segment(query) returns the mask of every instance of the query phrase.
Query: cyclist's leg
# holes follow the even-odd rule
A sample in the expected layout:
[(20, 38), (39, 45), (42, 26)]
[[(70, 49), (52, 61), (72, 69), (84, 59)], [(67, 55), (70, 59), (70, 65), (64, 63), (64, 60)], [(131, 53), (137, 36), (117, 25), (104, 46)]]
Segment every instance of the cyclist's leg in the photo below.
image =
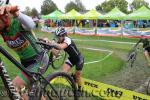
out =
[(144, 54), (146, 59), (148, 63), (148, 66), (150, 66), (150, 58), (148, 50), (144, 50)]
[[(16, 76), (14, 80), (13, 78), (13, 83), (16, 88), (17, 92), (20, 93), (24, 91), (24, 87), (26, 87), (26, 83), (18, 76)], [(28, 100), (27, 94), (23, 93), (25, 94), (21, 94), (21, 96), (24, 100)]]
[[(24, 100), (28, 100), (29, 98), (28, 99), (28, 94), (25, 93), (26, 90), (21, 90), (24, 88), (28, 88), (29, 86), (32, 82), (30, 78), (23, 72), (20, 72), (16, 78), (14, 80), (15, 85), (18, 89), (19, 93), (20, 91), (21, 96)], [(33, 68), (36, 66), (32, 64), (33, 65), (31, 65), (28, 67), (27, 68), (28, 70), (33, 71)]]
[(84, 62), (84, 58), (81, 56), (80, 55), (78, 63), (76, 65), (76, 71), (75, 75), (76, 79), (76, 83), (78, 84), (78, 89), (81, 90), (82, 81), (81, 78), (81, 73), (83, 68)]
[[(25, 73), (22, 72), (21, 73), (19, 73), (17, 80), (15, 81), (17, 85), (19, 86), (19, 89), (20, 89), (21, 95), (24, 100), (28, 100), (28, 95), (26, 93), (24, 93), (24, 91), (21, 91), (22, 90), (22, 88), (26, 87), (25, 88), (29, 88), (30, 84), (33, 82), (31, 80), (30, 77), (28, 77)], [(40, 64), (38, 63), (33, 64), (27, 67), (27, 68), (29, 71), (32, 71), (32, 72), (37, 72), (38, 68), (40, 67)], [(22, 80), (22, 83), (21, 82), (18, 82), (18, 79), (20, 80)], [(20, 88), (21, 86), (22, 88)], [(22, 83), (24, 83), (22, 84)], [(44, 99), (43, 100), (44, 100)]]
[(79, 90), (80, 90), (80, 89), (82, 85), (81, 74), (81, 70), (76, 70), (75, 74), (75, 78), (76, 80), (75, 81), (77, 85)]
[[(20, 92), (23, 99), (24, 100), (28, 100), (29, 98), (28, 99), (28, 94), (24, 92), (27, 91), (23, 88), (28, 88), (29, 86), (32, 82), (30, 78), (25, 74), (22, 72), (19, 77), (18, 75), (14, 80), (14, 82), (17, 86), (18, 88), (19, 86), (19, 92)], [(41, 99), (42, 100), (46, 100), (46, 99), (43, 95)]]
[[(20, 90), (22, 90), (22, 88), (26, 87), (27, 89), (32, 82), (30, 78), (31, 77), (29, 77), (24, 73), (23, 72), (19, 73), (19, 75), (14, 79), (14, 83), (18, 86), (16, 87), (19, 87)], [(33, 72), (37, 72), (40, 66), (41, 68), (42, 66), (41, 72), (44, 73), (45, 71), (43, 70), (47, 67), (48, 63), (48, 58), (47, 60), (48, 56), (44, 56), (41, 60), (40, 58), (40, 61), (38, 60), (32, 64), (27, 67), (28, 70)], [(23, 98), (25, 99), (26, 100), (25, 98), (27, 98), (29, 97), (25, 94), (21, 93)], [(23, 92), (24, 92), (24, 91), (20, 91)], [(42, 100), (44, 100), (43, 98)]]
[(63, 65), (63, 72), (68, 73), (71, 69), (73, 65), (70, 60), (69, 58), (68, 58)]
[(73, 58), (68, 58), (63, 66), (63, 72), (67, 72), (67, 73), (71, 70), (72, 66), (76, 65), (75, 79), (77, 80), (75, 80), (78, 85), (81, 86), (81, 82), (82, 84), (81, 79), (81, 73), (84, 63), (84, 58), (81, 56), (80, 56), (78, 61), (77, 62), (72, 59)]

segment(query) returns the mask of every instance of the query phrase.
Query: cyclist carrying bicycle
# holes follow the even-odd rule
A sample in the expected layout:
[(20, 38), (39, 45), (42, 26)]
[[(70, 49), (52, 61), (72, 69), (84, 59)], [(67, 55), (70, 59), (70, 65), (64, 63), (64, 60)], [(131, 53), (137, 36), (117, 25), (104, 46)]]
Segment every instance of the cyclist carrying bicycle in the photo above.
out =
[[(37, 71), (39, 67), (41, 68), (45, 68), (48, 64), (49, 59), (48, 56), (42, 49), (37, 43), (36, 45), (36, 39), (33, 35), (31, 31), (35, 26), (35, 25), (32, 19), (29, 17), (20, 12), (17, 6), (13, 6), (7, 5), (5, 6), (0, 6), (0, 34), (4, 40), (4, 41), (8, 47), (14, 50), (18, 55), (23, 66), (27, 68), (30, 71)], [(17, 71), (19, 72), (16, 72), (20, 74), (14, 78), (13, 83), (15, 86), (18, 92), (20, 92), (22, 97), (25, 99), (23, 100), (28, 100), (28, 96), (25, 94), (24, 93), (24, 88), (29, 86), (31, 83), (31, 81), (29, 77), (22, 72)]]
[(67, 36), (67, 31), (66, 33), (65, 28), (61, 27), (58, 27), (55, 32), (55, 37), (56, 37), (55, 39), (57, 40), (57, 44), (56, 42), (48, 41), (50, 44), (54, 45), (58, 48), (60, 49), (58, 50), (64, 50), (69, 56), (67, 60), (65, 62), (63, 66), (63, 72), (64, 72), (68, 73), (74, 65), (76, 66), (75, 79), (77, 80), (75, 80), (78, 86), (78, 89), (81, 90), (81, 73), (84, 63), (84, 58), (76, 46), (76, 45), (72, 39)]
[(143, 35), (141, 35), (141, 37), (139, 41), (137, 42), (135, 46), (136, 46), (140, 43), (144, 44), (143, 45), (144, 55), (147, 61), (149, 67), (150, 65), (150, 45), (149, 41), (147, 37)]

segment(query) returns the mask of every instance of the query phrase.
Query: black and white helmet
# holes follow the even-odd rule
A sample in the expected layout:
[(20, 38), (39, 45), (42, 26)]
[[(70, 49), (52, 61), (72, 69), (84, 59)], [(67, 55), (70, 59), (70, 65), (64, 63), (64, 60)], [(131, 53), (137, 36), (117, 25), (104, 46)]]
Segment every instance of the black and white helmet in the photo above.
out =
[(55, 32), (55, 35), (58, 36), (62, 36), (67, 34), (67, 32), (66, 32), (64, 27), (58, 27)]

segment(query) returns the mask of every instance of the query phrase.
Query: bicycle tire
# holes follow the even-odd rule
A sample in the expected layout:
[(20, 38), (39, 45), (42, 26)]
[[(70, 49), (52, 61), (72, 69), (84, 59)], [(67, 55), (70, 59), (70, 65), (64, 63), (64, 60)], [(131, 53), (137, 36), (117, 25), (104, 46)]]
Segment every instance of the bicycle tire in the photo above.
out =
[(147, 86), (146, 92), (149, 96), (150, 94), (150, 81), (149, 79)]
[(52, 68), (56, 70), (60, 68), (61, 68), (61, 67), (64, 63), (67, 55), (66, 52), (65, 52), (61, 50), (60, 52), (63, 54), (61, 54), (62, 58), (61, 56), (60, 58), (56, 60), (56, 58), (55, 60), (52, 52), (51, 51), (50, 56)]
[[(66, 90), (63, 88), (63, 90), (60, 90), (56, 92), (60, 95), (58, 96), (60, 96), (67, 99), (62, 99), (64, 100), (78, 100), (77, 88), (75, 82), (72, 78), (72, 77), (67, 74), (63, 72), (57, 72), (53, 74), (49, 74), (46, 79), (49, 80), (47, 81), (51, 83), (49, 84), (52, 84), (52, 87), (53, 85), (55, 89), (58, 88), (58, 83), (52, 83), (52, 82), (56, 81), (54, 80), (60, 77), (67, 81), (69, 84), (67, 84), (71, 86), (71, 91), (70, 89), (69, 91), (68, 86)], [(51, 94), (51, 97), (48, 93), (49, 91), (50, 93), (50, 91), (44, 90), (47, 91), (47, 97), (51, 100), (53, 100), (52, 98), (55, 98), (54, 100), (58, 100), (61, 100), (58, 98), (56, 99), (56, 95), (55, 97), (54, 95), (52, 96)], [(61, 92), (63, 91), (64, 93), (64, 90), (68, 92), (70, 95), (70, 91), (71, 92), (74, 94), (71, 94), (70, 98), (68, 94), (68, 97), (64, 97), (67, 95), (65, 94), (64, 96)], [(52, 89), (51, 92), (51, 93), (55, 93), (54, 92)], [(63, 86), (62, 82), (61, 85), (62, 86)], [(45, 85), (48, 86), (48, 84)], [(46, 89), (48, 88), (46, 87), (45, 87)], [(71, 98), (73, 99), (70, 99)], [(68, 91), (67, 90), (68, 89)]]

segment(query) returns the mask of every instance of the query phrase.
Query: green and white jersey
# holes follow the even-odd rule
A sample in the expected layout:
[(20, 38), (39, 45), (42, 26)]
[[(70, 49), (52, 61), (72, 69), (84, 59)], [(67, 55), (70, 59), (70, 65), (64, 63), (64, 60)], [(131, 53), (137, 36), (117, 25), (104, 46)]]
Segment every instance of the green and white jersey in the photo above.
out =
[(11, 24), (9, 28), (9, 32), (2, 33), (2, 37), (3, 37), (5, 42), (7, 43), (8, 47), (9, 47), (15, 51), (19, 56), (21, 60), (27, 60), (32, 57), (37, 55), (37, 53), (41, 52), (42, 49), (41, 48), (37, 43), (36, 45), (36, 40), (34, 36), (32, 35), (31, 31), (27, 31), (24, 29), (23, 28), (20, 22), (17, 18), (15, 18), (11, 20)]

